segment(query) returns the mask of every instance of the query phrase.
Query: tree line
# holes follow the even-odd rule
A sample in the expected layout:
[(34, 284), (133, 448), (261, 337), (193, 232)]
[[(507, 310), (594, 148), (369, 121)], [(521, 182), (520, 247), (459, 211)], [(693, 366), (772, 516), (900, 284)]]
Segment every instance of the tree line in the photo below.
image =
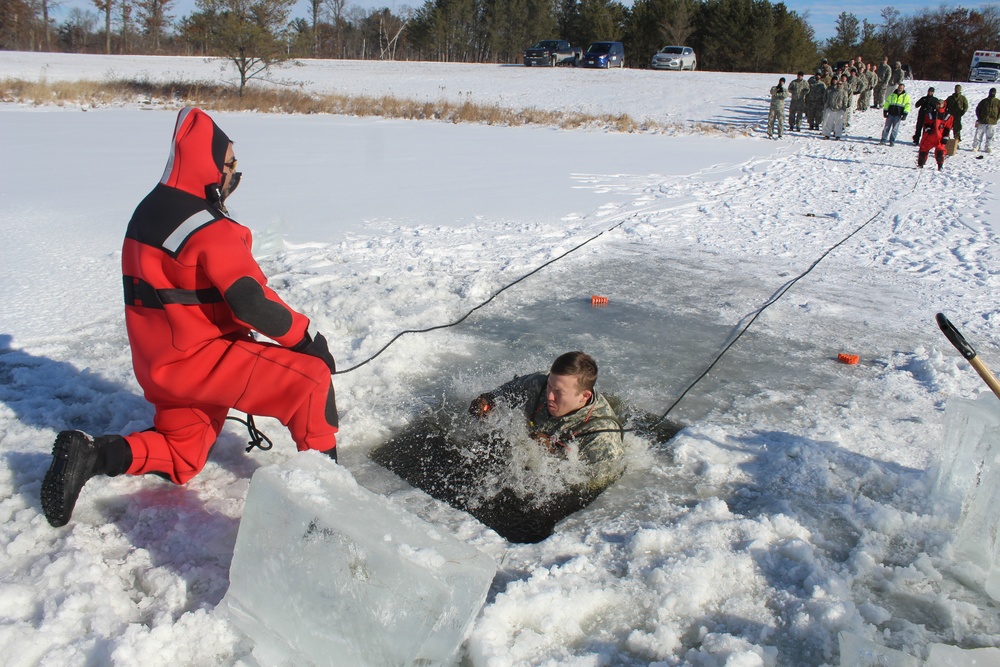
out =
[(560, 37), (582, 47), (596, 40), (623, 41), (629, 67), (647, 67), (652, 54), (667, 43), (694, 46), (702, 69), (742, 72), (790, 72), (813, 69), (822, 56), (833, 62), (861, 56), (868, 62), (880, 62), (883, 57), (909, 64), (921, 79), (965, 80), (973, 49), (1000, 49), (1000, 12), (995, 4), (976, 9), (953, 8), (925, 9), (907, 17), (892, 7), (883, 8), (878, 24), (845, 12), (838, 17), (835, 37), (818, 42), (806, 15), (789, 10), (784, 3), (765, 0), (635, 0), (630, 8), (618, 0), (427, 0), (418, 8), (364, 10), (343, 0), (310, 0), (307, 17), (290, 17), (295, 0), (199, 0), (189, 16), (173, 16), (173, 0), (90, 0), (93, 9), (72, 8), (60, 23), (50, 13), (57, 0), (0, 0), (0, 49), (94, 53), (193, 55), (239, 58), (249, 79), (257, 69), (282, 59), (305, 57), (498, 63), (519, 63), (523, 49), (539, 40)]

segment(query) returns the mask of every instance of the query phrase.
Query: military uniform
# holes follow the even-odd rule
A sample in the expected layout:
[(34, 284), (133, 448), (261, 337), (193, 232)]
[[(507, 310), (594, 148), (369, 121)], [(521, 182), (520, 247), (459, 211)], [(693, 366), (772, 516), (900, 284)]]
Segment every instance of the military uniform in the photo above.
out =
[(849, 96), (843, 85), (839, 86), (835, 85), (827, 90), (823, 128), (824, 138), (829, 139), (832, 134), (838, 141), (843, 133), (845, 112), (849, 109)]
[(969, 106), (968, 99), (961, 93), (961, 89), (959, 86), (957, 91), (948, 97), (946, 101), (948, 113), (954, 118), (953, 131), (955, 139), (961, 142), (962, 117), (968, 110)]
[(777, 134), (780, 139), (783, 135), (784, 113), (785, 109), (784, 104), (789, 92), (780, 84), (770, 89), (770, 106), (768, 116), (768, 121), (767, 132), (769, 138), (773, 138), (775, 124), (777, 127)]
[(566, 453), (574, 451), (590, 466), (590, 487), (603, 487), (615, 480), (622, 473), (624, 449), (620, 421), (605, 397), (596, 391), (584, 407), (561, 417), (553, 417), (548, 413), (546, 388), (548, 377), (547, 373), (535, 373), (516, 378), (488, 394), (493, 400), (500, 400), (514, 407), (523, 407), (531, 436), (547, 445), (554, 450)]
[(810, 89), (809, 83), (804, 79), (795, 78), (788, 85), (788, 92), (790, 97), (789, 112), (789, 126), (790, 130), (801, 131), (801, 121), (802, 117), (806, 112), (807, 97)]
[(823, 80), (815, 76), (810, 78), (809, 82), (810, 88), (807, 97), (807, 119), (810, 130), (819, 130), (822, 124), (826, 95), (827, 87)]
[(877, 83), (874, 89), (874, 93), (873, 108), (882, 108), (884, 104), (886, 92), (888, 88), (892, 74), (892, 70), (887, 62), (883, 62), (876, 70)]

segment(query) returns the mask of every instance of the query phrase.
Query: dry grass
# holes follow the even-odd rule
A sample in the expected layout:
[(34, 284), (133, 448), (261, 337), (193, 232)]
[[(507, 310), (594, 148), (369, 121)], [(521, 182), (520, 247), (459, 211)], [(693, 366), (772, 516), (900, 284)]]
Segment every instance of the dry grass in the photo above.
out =
[(136, 103), (168, 107), (197, 106), (207, 110), (310, 114), (324, 113), (345, 115), (426, 120), (507, 126), (538, 125), (564, 128), (597, 127), (619, 132), (664, 132), (677, 129), (650, 121), (638, 122), (626, 114), (591, 115), (577, 112), (550, 111), (533, 108), (516, 110), (499, 106), (447, 101), (427, 102), (388, 96), (316, 95), (293, 89), (279, 89), (251, 86), (241, 98), (233, 88), (217, 84), (180, 82), (157, 83), (136, 80), (55, 82), (33, 82), (9, 78), (0, 80), (0, 101), (19, 104), (71, 106), (93, 108)]

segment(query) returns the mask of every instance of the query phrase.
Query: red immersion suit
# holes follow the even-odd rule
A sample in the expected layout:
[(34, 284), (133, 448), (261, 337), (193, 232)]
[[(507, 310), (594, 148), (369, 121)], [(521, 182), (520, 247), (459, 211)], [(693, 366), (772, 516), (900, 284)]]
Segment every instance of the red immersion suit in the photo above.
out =
[[(216, 194), (224, 179), (223, 168), (230, 140), (203, 111), (186, 107), (178, 116), (171, 154), (161, 181), (137, 207), (127, 229), (122, 255), (126, 323), (135, 374), (147, 400), (155, 406), (154, 429), (126, 436), (133, 458), (128, 474), (158, 473), (181, 485), (201, 471), (231, 407), (252, 414), (275, 417), (288, 427), (299, 450), (334, 451), (338, 421), (330, 366), (319, 357), (293, 350), (311, 341), (307, 334), (308, 318), (287, 306), (267, 285), (267, 280), (251, 253), (251, 231), (229, 218)], [(251, 329), (278, 343), (256, 341), (251, 335)]]

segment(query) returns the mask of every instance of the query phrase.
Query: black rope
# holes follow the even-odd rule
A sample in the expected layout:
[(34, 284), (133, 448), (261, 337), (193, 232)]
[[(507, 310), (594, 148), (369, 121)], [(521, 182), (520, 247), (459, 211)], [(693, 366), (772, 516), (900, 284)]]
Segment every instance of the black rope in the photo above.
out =
[(840, 241), (829, 248), (803, 272), (788, 282), (773, 296), (756, 311), (747, 323), (713, 360), (705, 370), (693, 381), (689, 384), (679, 396), (656, 421), (654, 425), (664, 420), (670, 413), (700, 381), (706, 377), (722, 358), (739, 340), (764, 311), (784, 296), (791, 287), (815, 269), (818, 264), (830, 254), (857, 234), (883, 213), (881, 209)]
[(248, 454), (255, 448), (265, 451), (270, 450), (273, 446), (272, 441), (262, 432), (256, 427), (253, 415), (247, 413), (247, 419), (245, 420), (232, 416), (227, 416), (226, 419), (235, 421), (246, 426), (250, 439), (245, 450)]
[(336, 371), (334, 375), (344, 374), (356, 370), (378, 357), (405, 334), (418, 333), (426, 333), (456, 326), (464, 321), (476, 311), (486, 306), (502, 293), (558, 261), (625, 223), (630, 218), (626, 218), (589, 238), (558, 256), (542, 264), (526, 274), (499, 289), (483, 302), (471, 309), (458, 319), (453, 322), (421, 329), (413, 329), (401, 331), (372, 356), (365, 360), (347, 369)]

